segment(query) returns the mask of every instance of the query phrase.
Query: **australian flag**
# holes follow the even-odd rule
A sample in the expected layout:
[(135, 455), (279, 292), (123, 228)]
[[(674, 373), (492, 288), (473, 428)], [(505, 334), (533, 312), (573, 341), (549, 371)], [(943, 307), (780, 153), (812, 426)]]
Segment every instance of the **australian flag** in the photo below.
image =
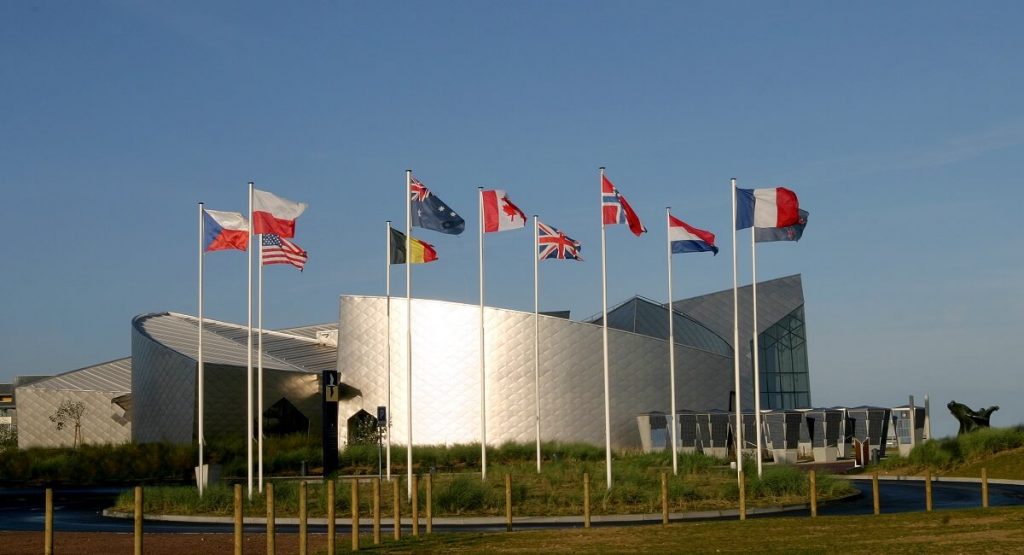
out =
[(807, 224), (809, 213), (799, 208), (798, 212), (799, 218), (797, 223), (793, 225), (779, 228), (755, 228), (755, 242), (794, 241), (800, 240)]
[(453, 210), (447, 206), (423, 184), (413, 177), (410, 186), (411, 222), (414, 226), (454, 235), (461, 234), (465, 228), (465, 220)]
[(583, 260), (580, 254), (581, 248), (581, 244), (577, 241), (567, 236), (562, 232), (555, 228), (542, 223), (538, 220), (538, 260), (551, 259), (562, 259), (575, 260), (579, 261)]

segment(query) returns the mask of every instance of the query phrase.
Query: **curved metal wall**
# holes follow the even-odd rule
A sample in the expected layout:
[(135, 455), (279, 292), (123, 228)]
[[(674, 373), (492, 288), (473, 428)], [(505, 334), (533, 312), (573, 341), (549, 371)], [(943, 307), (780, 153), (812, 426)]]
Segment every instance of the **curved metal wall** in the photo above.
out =
[[(415, 298), (413, 302), (413, 444), (470, 443), (480, 440), (479, 306)], [(576, 441), (604, 444), (604, 406), (601, 326), (541, 315), (539, 319), (541, 440)], [(361, 409), (375, 415), (375, 406), (388, 404), (388, 344), (390, 335), (392, 431), (394, 444), (406, 443), (408, 424), (406, 409), (406, 299), (391, 298), (390, 334), (385, 297), (341, 296), (338, 344), (338, 368), (343, 382), (359, 391), (355, 397), (341, 401), (340, 424)], [(485, 313), (488, 444), (535, 441), (534, 346), (534, 314), (487, 307)], [(609, 340), (611, 436), (614, 447), (641, 447), (635, 415), (670, 409), (667, 342), (655, 338), (610, 328)], [(727, 409), (733, 379), (731, 358), (678, 345), (676, 351), (677, 409)]]

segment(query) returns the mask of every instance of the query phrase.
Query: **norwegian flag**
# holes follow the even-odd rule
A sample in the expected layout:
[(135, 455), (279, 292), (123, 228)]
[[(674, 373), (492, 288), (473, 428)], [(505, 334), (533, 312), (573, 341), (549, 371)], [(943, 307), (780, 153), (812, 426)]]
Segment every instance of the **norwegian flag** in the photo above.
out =
[(624, 197), (618, 191), (608, 178), (602, 175), (602, 199), (603, 225), (610, 225), (627, 223), (632, 233), (638, 237), (647, 230)]
[(581, 248), (581, 244), (577, 241), (567, 236), (562, 232), (556, 228), (546, 225), (538, 220), (538, 260), (553, 259), (562, 259), (582, 261), (583, 259), (580, 254)]

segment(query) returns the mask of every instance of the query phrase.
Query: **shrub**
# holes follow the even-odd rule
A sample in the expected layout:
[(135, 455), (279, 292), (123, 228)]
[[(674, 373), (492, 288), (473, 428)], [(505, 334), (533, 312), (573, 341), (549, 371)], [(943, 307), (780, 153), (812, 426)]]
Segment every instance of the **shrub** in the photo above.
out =
[(475, 475), (458, 475), (441, 487), (435, 495), (438, 507), (444, 511), (456, 514), (466, 511), (483, 509), (486, 505), (489, 495), (489, 488)]

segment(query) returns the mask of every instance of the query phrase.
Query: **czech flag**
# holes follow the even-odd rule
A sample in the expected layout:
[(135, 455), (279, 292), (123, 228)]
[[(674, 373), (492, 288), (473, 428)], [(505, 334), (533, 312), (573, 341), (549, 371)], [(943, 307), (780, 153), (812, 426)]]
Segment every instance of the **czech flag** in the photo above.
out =
[(243, 251), (247, 250), (249, 235), (249, 224), (241, 213), (209, 210), (203, 210), (204, 228), (203, 248), (204, 252), (235, 249)]
[(716, 256), (719, 250), (715, 243), (715, 235), (710, 232), (693, 227), (669, 214), (669, 237), (671, 244), (671, 250), (672, 254), (692, 252), (713, 252)]
[(775, 228), (791, 226), (799, 223), (799, 203), (796, 194), (791, 190), (781, 187), (775, 188), (751, 189), (736, 189), (736, 230), (752, 227), (759, 228)]
[(295, 221), (304, 211), (307, 207), (306, 203), (297, 202), (279, 197), (269, 192), (253, 189), (253, 232), (259, 234), (272, 234), (287, 238), (294, 238)]

